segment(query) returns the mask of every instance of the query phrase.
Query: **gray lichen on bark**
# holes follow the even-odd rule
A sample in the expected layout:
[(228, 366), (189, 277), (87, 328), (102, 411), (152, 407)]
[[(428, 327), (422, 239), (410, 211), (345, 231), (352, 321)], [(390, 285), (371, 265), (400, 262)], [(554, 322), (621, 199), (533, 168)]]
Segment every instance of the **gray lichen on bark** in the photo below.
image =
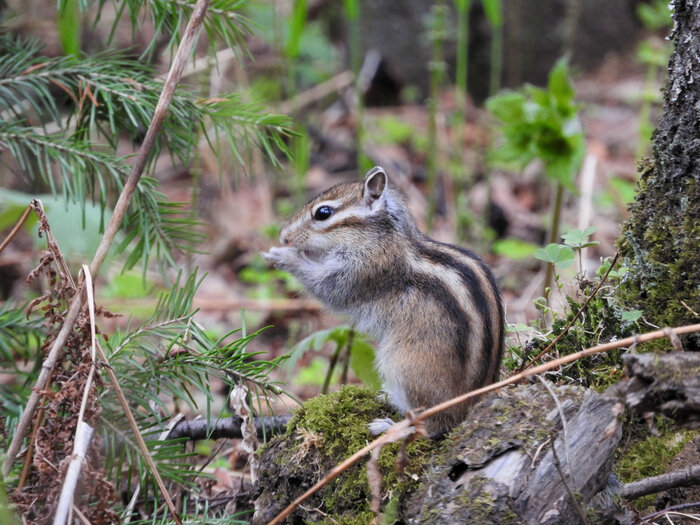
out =
[[(653, 136), (653, 158), (640, 164), (640, 189), (631, 209), (632, 217), (624, 226), (620, 247), (626, 264), (631, 270), (623, 283), (622, 296), (630, 305), (642, 309), (647, 320), (660, 326), (689, 324), (697, 321), (697, 314), (700, 310), (700, 198), (698, 194), (700, 186), (700, 4), (695, 0), (675, 0), (670, 4), (674, 9), (674, 29), (671, 36), (676, 44), (669, 63), (667, 85), (665, 90), (663, 115)], [(700, 349), (700, 336), (696, 335), (686, 339), (686, 349)]]

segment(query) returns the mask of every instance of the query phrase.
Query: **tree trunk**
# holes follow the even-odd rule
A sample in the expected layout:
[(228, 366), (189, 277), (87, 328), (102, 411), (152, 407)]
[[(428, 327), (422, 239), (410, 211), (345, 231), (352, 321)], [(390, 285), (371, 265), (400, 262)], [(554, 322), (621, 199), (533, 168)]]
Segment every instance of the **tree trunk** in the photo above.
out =
[[(642, 309), (647, 320), (659, 326), (675, 326), (697, 322), (700, 303), (700, 187), (700, 58), (700, 6), (696, 0), (675, 0), (670, 3), (674, 9), (675, 26), (672, 36), (675, 42), (675, 49), (670, 59), (667, 85), (665, 90), (663, 115), (653, 136), (653, 158), (641, 165), (640, 190), (631, 208), (632, 217), (625, 226), (620, 244), (625, 263), (631, 269), (625, 281), (622, 296), (630, 304)], [(687, 336), (684, 347), (688, 350), (700, 350), (700, 335)]]

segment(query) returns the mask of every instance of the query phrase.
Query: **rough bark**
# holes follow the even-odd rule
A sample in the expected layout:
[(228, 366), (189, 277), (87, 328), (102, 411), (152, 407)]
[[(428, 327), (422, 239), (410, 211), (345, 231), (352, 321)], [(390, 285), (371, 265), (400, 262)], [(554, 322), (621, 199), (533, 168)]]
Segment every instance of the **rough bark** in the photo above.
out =
[(475, 407), (469, 418), (448, 440), (447, 451), (428, 472), (423, 483), (425, 490), (414, 497), (418, 512), (410, 511), (408, 523), (514, 523), (533, 524), (582, 523), (581, 511), (586, 512), (595, 495), (605, 489), (610, 475), (614, 452), (622, 433), (617, 418), (622, 407), (617, 401), (578, 387), (553, 387), (549, 390), (538, 384), (525, 388), (517, 388), (486, 398)]
[[(663, 115), (653, 136), (653, 158), (641, 166), (640, 190), (631, 208), (632, 216), (624, 228), (620, 246), (626, 265), (631, 268), (625, 281), (622, 295), (629, 303), (642, 309), (647, 320), (661, 326), (675, 326), (697, 322), (700, 303), (700, 192), (700, 2), (696, 0), (675, 0), (670, 3), (674, 9), (674, 35), (675, 49), (670, 59), (667, 85), (665, 90)], [(700, 350), (700, 334), (686, 337), (686, 350)]]
[(628, 354), (623, 356), (628, 379), (612, 387), (610, 391), (622, 399), (629, 410), (635, 413), (658, 412), (670, 417), (680, 426), (688, 428), (700, 428), (700, 352), (677, 352), (668, 354)]
[[(405, 523), (529, 523), (546, 524), (582, 522), (581, 514), (593, 512), (590, 506), (594, 496), (607, 487), (614, 455), (621, 433), (618, 416), (622, 407), (619, 401), (579, 387), (542, 385), (538, 383), (527, 387), (521, 386), (485, 397), (474, 406), (468, 419), (441, 442), (421, 440), (413, 444), (428, 448), (421, 454), (414, 451), (405, 483), (397, 482), (393, 460), (382, 461), (382, 511)], [(330, 468), (353, 451), (341, 443), (336, 424), (328, 425), (324, 431), (313, 424), (315, 417), (293, 422), (293, 430), (271, 442), (260, 455), (259, 475), (261, 480), (256, 506), (258, 513), (254, 522), (265, 523), (301, 493), (325, 475)], [(318, 509), (331, 519), (340, 520), (361, 515), (371, 521), (373, 515), (369, 509), (369, 489), (364, 465), (356, 465), (332, 485), (325, 488), (287, 521), (293, 523), (319, 518), (308, 509)], [(333, 414), (333, 406), (343, 394), (327, 396), (329, 409), (322, 419), (347, 422), (347, 414)], [(364, 422), (354, 419), (352, 424), (364, 426), (371, 420), (371, 413), (360, 412)], [(337, 449), (341, 455), (329, 462), (331, 449)]]
[[(191, 440), (212, 439), (238, 439), (243, 437), (241, 429), (242, 419), (238, 416), (232, 416), (217, 421), (212, 425), (208, 425), (207, 421), (202, 419), (184, 420), (177, 424), (168, 435), (168, 439), (186, 438)], [(258, 438), (262, 439), (268, 437), (279, 434), (284, 432), (291, 416), (266, 416), (253, 418)]]

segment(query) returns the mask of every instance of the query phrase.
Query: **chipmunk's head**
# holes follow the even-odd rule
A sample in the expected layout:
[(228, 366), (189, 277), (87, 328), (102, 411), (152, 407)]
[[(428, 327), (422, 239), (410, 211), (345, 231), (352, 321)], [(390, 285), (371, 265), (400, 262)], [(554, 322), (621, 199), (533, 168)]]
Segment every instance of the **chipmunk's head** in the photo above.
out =
[(314, 198), (302, 208), (281, 231), (280, 242), (284, 245), (296, 248), (312, 259), (317, 259), (334, 250), (363, 248), (357, 243), (381, 242), (382, 237), (401, 227), (398, 223), (412, 220), (400, 196), (389, 187), (388, 177), (382, 168), (376, 167), (367, 172), (364, 182), (339, 183)]

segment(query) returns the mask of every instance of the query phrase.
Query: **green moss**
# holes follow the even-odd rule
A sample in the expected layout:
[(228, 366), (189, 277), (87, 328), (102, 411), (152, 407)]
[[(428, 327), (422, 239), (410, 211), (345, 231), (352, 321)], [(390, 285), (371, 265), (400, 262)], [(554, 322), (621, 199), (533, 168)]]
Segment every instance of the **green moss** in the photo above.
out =
[[(644, 422), (637, 420), (627, 425), (627, 431), (630, 435), (630, 443), (625, 450), (619, 452), (619, 457), (614, 468), (615, 473), (621, 482), (628, 483), (664, 473), (674, 458), (683, 448), (690, 441), (697, 435), (698, 431), (678, 430), (674, 429), (671, 421), (662, 416), (656, 416), (655, 421), (655, 427), (659, 435), (653, 435)], [(635, 508), (641, 511), (651, 504), (655, 496), (651, 495), (633, 501)]]
[[(564, 356), (614, 340), (629, 336), (641, 331), (636, 323), (623, 321), (624, 309), (614, 295), (616, 291), (617, 279), (609, 278), (608, 287), (604, 287), (592, 298), (579, 317), (552, 349), (548, 352), (549, 356)], [(562, 367), (559, 376), (561, 383), (573, 383), (592, 388), (600, 392), (621, 379), (624, 365), (621, 359), (623, 349), (616, 349), (611, 351), (594, 355)], [(591, 294), (597, 283), (588, 283), (577, 297), (566, 297), (568, 305), (565, 316), (556, 319), (553, 323), (551, 332), (546, 338), (529, 341), (527, 348), (530, 356), (537, 355), (563, 332)], [(511, 367), (520, 367), (520, 362), (510, 362)]]
[[(375, 418), (392, 417), (398, 420), (398, 415), (384, 402), (378, 400), (376, 392), (354, 386), (346, 386), (334, 393), (315, 397), (299, 408), (290, 422), (284, 435), (271, 442), (261, 454), (268, 462), (262, 461), (261, 479), (272, 500), (279, 499), (281, 494), (290, 501), (308, 487), (294, 486), (294, 479), (319, 480), (332, 468), (373, 440), (366, 425)], [(362, 460), (333, 480), (308, 503), (309, 508), (319, 507), (328, 517), (329, 522), (346, 523), (350, 525), (370, 522), (375, 517), (370, 508), (371, 496), (367, 479), (366, 460)], [(400, 447), (399, 442), (385, 446), (380, 454), (378, 464), (382, 479), (382, 496), (397, 498), (398, 505), (414, 491), (419, 484), (425, 464), (434, 454), (436, 443), (430, 440), (420, 439), (406, 446), (409, 463), (402, 475), (396, 473), (396, 460)], [(301, 512), (298, 517), (307, 519)]]
[[(619, 245), (625, 264), (630, 267), (630, 271), (623, 281), (618, 295), (629, 307), (642, 309), (647, 320), (658, 326), (677, 326), (697, 322), (692, 310), (700, 304), (700, 288), (697, 284), (700, 278), (700, 228), (698, 198), (698, 176), (689, 176), (674, 184), (666, 183), (649, 160), (640, 165), (640, 187), (635, 203), (630, 206), (632, 217), (625, 223)], [(700, 349), (700, 338), (697, 334), (686, 337), (695, 349)]]

